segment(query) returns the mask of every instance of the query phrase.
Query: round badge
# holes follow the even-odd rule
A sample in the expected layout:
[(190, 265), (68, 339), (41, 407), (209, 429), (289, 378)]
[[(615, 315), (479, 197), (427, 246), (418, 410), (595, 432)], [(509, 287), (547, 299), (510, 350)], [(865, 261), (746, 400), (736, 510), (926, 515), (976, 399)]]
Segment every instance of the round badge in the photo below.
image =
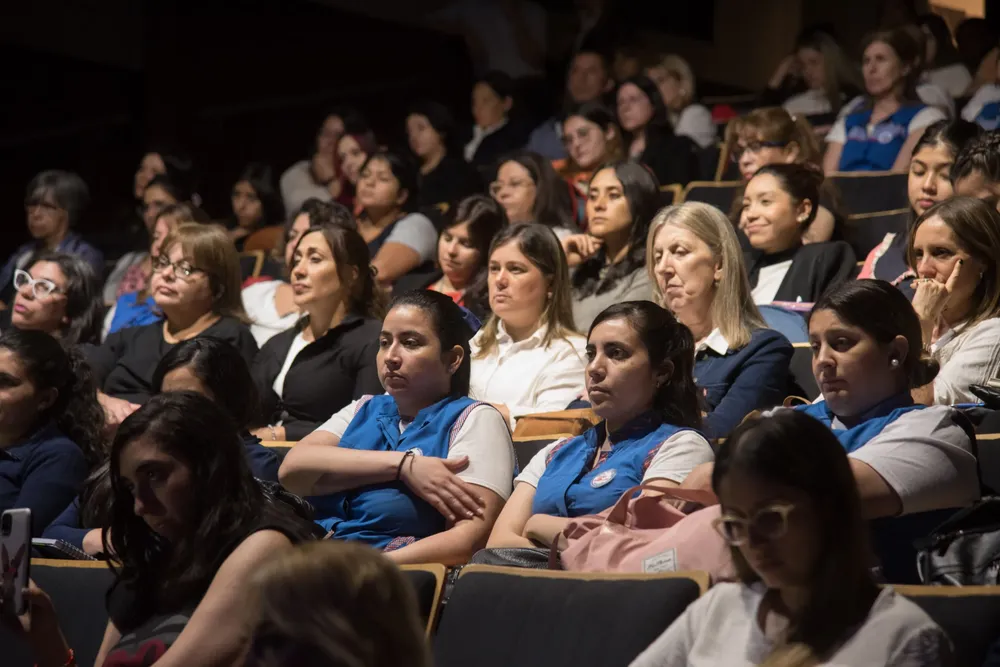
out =
[(406, 451), (411, 451), (413, 452), (415, 456), (423, 456), (423, 453), (421, 449), (416, 447)]
[(593, 478), (590, 485), (594, 488), (599, 488), (604, 486), (611, 482), (616, 476), (616, 469), (611, 469), (600, 473)]

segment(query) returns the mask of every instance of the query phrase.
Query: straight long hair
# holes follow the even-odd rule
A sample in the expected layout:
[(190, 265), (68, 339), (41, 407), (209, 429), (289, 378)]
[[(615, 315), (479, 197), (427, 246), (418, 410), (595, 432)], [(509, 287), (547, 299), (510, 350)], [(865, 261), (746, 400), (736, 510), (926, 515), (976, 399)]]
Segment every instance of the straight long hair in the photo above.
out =
[(469, 239), (473, 247), (479, 254), (478, 267), (466, 286), (464, 294), (464, 306), (484, 320), (490, 312), (488, 285), (488, 262), (490, 246), (494, 237), (509, 224), (505, 209), (495, 200), (487, 195), (477, 194), (462, 199), (453, 209), (450, 215), (448, 224), (442, 229), (442, 233), (461, 224), (467, 225)]
[(732, 225), (723, 213), (716, 207), (701, 202), (688, 202), (663, 209), (655, 216), (650, 227), (646, 249), (646, 266), (653, 289), (654, 300), (665, 307), (663, 294), (656, 279), (654, 248), (655, 240), (660, 231), (669, 224), (689, 231), (708, 246), (716, 262), (721, 264), (722, 276), (715, 288), (710, 312), (714, 326), (718, 328), (732, 349), (741, 349), (750, 343), (753, 332), (768, 327), (753, 299), (742, 251)]
[[(340, 283), (347, 287), (348, 313), (380, 320), (385, 314), (385, 300), (380, 291), (376, 289), (374, 273), (370, 265), (370, 258), (367, 244), (357, 230), (339, 224), (325, 224), (310, 227), (299, 240), (296, 250), (306, 236), (313, 233), (320, 233), (330, 249)], [(299, 320), (297, 325), (301, 330), (307, 325), (308, 315)]]

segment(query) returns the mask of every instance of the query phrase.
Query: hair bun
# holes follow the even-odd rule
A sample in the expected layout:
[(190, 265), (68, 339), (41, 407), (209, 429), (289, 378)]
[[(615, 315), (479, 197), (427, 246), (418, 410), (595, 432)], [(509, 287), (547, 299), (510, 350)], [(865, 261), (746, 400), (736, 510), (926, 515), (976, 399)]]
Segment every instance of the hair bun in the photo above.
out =
[(928, 355), (924, 355), (914, 364), (910, 374), (910, 380), (911, 388), (915, 388), (922, 387), (931, 383), (937, 375), (940, 369), (940, 364), (932, 357)]

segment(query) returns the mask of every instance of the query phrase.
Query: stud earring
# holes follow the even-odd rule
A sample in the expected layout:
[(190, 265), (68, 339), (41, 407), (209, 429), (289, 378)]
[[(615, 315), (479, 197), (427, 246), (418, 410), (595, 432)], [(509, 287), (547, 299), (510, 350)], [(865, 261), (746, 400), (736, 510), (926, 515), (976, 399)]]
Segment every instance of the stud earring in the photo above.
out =
[(891, 358), (890, 361), (890, 366), (893, 368), (898, 368), (900, 364), (900, 363), (899, 359), (895, 358)]

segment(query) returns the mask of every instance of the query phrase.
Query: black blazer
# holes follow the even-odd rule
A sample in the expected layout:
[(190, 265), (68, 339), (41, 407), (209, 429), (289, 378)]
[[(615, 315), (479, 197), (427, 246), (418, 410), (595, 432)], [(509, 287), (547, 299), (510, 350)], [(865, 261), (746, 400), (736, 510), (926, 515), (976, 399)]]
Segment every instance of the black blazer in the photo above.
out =
[(774, 301), (815, 303), (826, 290), (852, 278), (856, 272), (856, 258), (852, 249), (847, 243), (840, 241), (803, 245), (791, 250), (770, 255), (754, 250), (745, 251), (744, 255), (752, 288), (756, 287), (760, 269), (790, 259), (792, 262), (775, 296)]
[(376, 359), (381, 324), (380, 320), (352, 315), (326, 333), (322, 338), (306, 345), (294, 359), (285, 377), (282, 397), (273, 391), (273, 384), (281, 370), (292, 344), (301, 329), (293, 328), (273, 336), (259, 352), (251, 369), (254, 380), (261, 398), (263, 423), (283, 422), (287, 440), (296, 441), (306, 436), (353, 400), (367, 394), (382, 394), (383, 390), (378, 377)]
[(510, 119), (502, 128), (483, 138), (472, 158), (470, 164), (475, 167), (483, 184), (489, 184), (495, 175), (498, 160), (506, 154), (521, 148), (526, 144), (532, 128), (527, 128), (522, 122), (516, 119)]
[(697, 152), (697, 146), (689, 137), (669, 134), (648, 139), (647, 147), (638, 160), (644, 164), (652, 171), (661, 185), (679, 184), (683, 186), (694, 180), (698, 180), (699, 174), (699, 166)]

